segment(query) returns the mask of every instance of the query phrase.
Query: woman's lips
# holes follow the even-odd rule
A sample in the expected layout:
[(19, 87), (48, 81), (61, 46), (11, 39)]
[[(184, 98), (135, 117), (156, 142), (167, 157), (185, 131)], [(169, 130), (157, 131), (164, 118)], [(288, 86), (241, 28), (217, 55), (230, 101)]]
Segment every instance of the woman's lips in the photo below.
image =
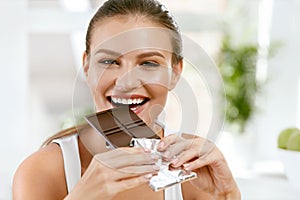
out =
[(135, 107), (130, 107), (131, 110), (136, 114), (138, 114), (142, 112), (146, 106), (146, 105), (148, 102), (147, 100), (147, 102), (141, 105), (139, 105)]

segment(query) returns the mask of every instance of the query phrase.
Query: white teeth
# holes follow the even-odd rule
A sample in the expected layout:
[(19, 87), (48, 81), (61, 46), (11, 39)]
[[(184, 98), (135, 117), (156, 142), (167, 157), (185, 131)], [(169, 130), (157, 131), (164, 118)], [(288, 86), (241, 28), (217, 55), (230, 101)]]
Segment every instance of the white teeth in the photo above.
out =
[(122, 99), (120, 98), (115, 99), (117, 100), (116, 103), (122, 103)]
[(139, 99), (141, 98), (137, 99), (137, 104), (139, 104), (143, 102), (143, 99)]
[(111, 97), (112, 102), (115, 103), (130, 105), (133, 104), (139, 104), (141, 103), (146, 99), (142, 98), (129, 99), (121, 98)]
[(138, 108), (137, 107), (134, 107), (130, 108), (132, 111), (134, 111)]

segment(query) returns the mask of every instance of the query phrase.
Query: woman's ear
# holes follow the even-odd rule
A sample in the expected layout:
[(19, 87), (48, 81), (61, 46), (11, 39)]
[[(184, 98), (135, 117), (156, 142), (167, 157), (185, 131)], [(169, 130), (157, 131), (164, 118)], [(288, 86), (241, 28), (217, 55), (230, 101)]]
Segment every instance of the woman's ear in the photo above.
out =
[(85, 50), (82, 57), (82, 64), (84, 72), (84, 74), (87, 78), (88, 75), (89, 65), (88, 59), (88, 56)]
[(180, 78), (182, 71), (183, 64), (183, 60), (181, 59), (177, 64), (173, 64), (172, 68), (172, 72), (171, 83), (169, 89), (169, 90), (173, 90), (175, 87), (177, 83)]

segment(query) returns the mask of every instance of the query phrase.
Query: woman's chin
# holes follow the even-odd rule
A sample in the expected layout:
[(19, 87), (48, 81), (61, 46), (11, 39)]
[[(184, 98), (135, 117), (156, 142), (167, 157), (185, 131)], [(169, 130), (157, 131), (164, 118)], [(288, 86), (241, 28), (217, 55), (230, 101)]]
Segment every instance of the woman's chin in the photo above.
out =
[(151, 106), (148, 101), (146, 104), (142, 105), (143, 107), (138, 109), (141, 109), (137, 111), (140, 111), (138, 112), (133, 111), (148, 125), (146, 126), (148, 126), (152, 128), (154, 127), (156, 122), (157, 122), (158, 117), (162, 110), (160, 110), (153, 108), (153, 105)]

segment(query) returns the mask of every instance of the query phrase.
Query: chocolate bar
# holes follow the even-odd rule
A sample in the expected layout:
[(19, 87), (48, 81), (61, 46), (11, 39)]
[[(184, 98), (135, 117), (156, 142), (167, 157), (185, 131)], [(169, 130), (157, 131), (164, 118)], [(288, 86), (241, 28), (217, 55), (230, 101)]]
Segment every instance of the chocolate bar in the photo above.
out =
[(151, 153), (159, 156), (159, 159), (156, 164), (160, 167), (158, 174), (152, 177), (149, 182), (149, 187), (154, 191), (159, 191), (176, 184), (184, 182), (193, 179), (197, 177), (197, 173), (190, 171), (186, 171), (182, 169), (170, 169), (169, 167), (170, 163), (163, 160), (161, 152), (157, 151), (157, 146), (160, 140), (159, 136), (151, 129), (132, 111), (128, 107), (122, 106), (123, 107), (118, 107), (108, 110), (92, 114), (85, 117), (88, 123), (98, 131), (103, 137), (106, 141), (108, 147), (110, 148), (125, 147), (129, 146), (134, 147), (140, 147), (149, 149)]
[(159, 139), (159, 136), (151, 129), (146, 125), (144, 121), (137, 116), (133, 111), (131, 111), (129, 107), (125, 106), (121, 106), (108, 110), (99, 112), (85, 116), (86, 121), (102, 135), (106, 142), (108, 147), (111, 148), (123, 147), (127, 147), (132, 145), (132, 138), (142, 138), (155, 139)]

